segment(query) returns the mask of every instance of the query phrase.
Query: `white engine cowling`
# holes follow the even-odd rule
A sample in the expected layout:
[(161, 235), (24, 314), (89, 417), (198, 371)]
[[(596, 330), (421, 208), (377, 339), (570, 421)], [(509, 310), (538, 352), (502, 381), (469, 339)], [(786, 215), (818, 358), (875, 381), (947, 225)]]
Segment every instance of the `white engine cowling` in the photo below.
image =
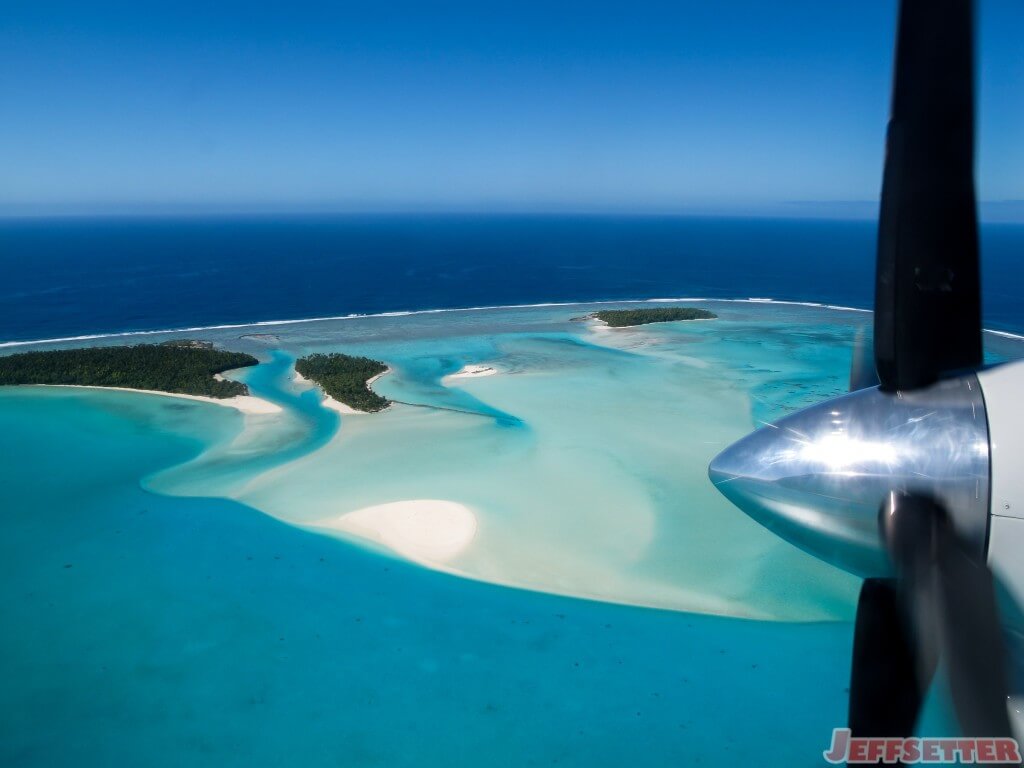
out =
[(988, 542), (988, 559), (1000, 585), (1013, 601), (1002, 600), (1011, 675), (1009, 709), (1018, 739), (1024, 738), (1024, 616), (1020, 613), (1024, 602), (1024, 361), (990, 368), (977, 374), (982, 389), (989, 421), (990, 447), (990, 490), (991, 512)]

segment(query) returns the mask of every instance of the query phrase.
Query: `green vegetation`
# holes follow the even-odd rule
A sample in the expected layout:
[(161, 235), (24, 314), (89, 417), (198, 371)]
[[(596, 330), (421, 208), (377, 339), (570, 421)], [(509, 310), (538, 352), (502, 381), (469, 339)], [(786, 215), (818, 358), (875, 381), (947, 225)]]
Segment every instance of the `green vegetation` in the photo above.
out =
[(365, 357), (357, 357), (336, 353), (331, 354), (316, 354), (301, 358), (295, 364), (296, 370), (299, 374), (320, 386), (328, 396), (354, 409), (366, 412), (375, 412), (387, 407), (391, 403), (368, 388), (368, 381), (386, 371), (387, 367), (384, 363)]
[(203, 349), (214, 349), (213, 342), (187, 339), (173, 339), (159, 343), (162, 346), (166, 346)]
[(232, 369), (256, 365), (257, 359), (248, 354), (216, 350), (207, 342), (177, 340), (169, 343), (128, 346), (116, 346), (28, 352), (0, 357), (0, 385), (50, 384), (119, 387), (206, 396), (222, 399), (248, 393), (248, 388), (240, 382), (214, 379), (214, 375)]
[(681, 307), (677, 308), (651, 308), (620, 310), (604, 310), (594, 313), (591, 317), (604, 321), (609, 327), (626, 327), (654, 323), (717, 318), (716, 314), (707, 310), (694, 308)]

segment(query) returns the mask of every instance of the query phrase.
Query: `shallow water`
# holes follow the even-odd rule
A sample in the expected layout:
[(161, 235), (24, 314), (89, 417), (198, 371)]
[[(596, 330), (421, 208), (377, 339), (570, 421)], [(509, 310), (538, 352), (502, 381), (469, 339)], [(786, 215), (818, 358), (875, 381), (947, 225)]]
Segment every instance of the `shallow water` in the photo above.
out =
[[(20, 450), (2, 477), (8, 495), (2, 551), (5, 624), (0, 646), (7, 674), (0, 695), (3, 722), (0, 758), (5, 764), (152, 765), (524, 765), (553, 762), (574, 765), (720, 764), (721, 755), (782, 765), (811, 764), (828, 728), (842, 717), (846, 626), (763, 624), (609, 605), (506, 589), (438, 574), (274, 521), (232, 501), (167, 498), (140, 490), (138, 477), (196, 452), (201, 444), (173, 433), (159, 402), (122, 413), (89, 396), (11, 396), (1, 397), (5, 440), (16, 440)], [(796, 662), (814, 677), (796, 714), (779, 715), (774, 691), (791, 686)]]
[[(272, 765), (283, 761), (354, 765), (707, 764), (816, 765), (834, 726), (843, 725), (855, 580), (779, 541), (725, 502), (706, 481), (706, 463), (717, 451), (762, 421), (845, 389), (850, 342), (866, 316), (813, 308), (713, 303), (720, 320), (613, 331), (570, 320), (592, 308), (534, 308), (314, 323), (278, 328), (224, 330), (202, 336), (258, 354), (265, 363), (240, 374), (254, 393), (283, 405), (283, 414), (245, 417), (227, 408), (143, 394), (30, 387), (0, 391), (1, 482), (6, 496), (0, 545), (0, 602), (4, 607), (1, 762), (15, 764)], [(474, 511), (479, 527), (471, 545), (450, 559), (418, 565), (347, 532), (323, 533), (305, 526), (367, 506), (423, 497), (458, 501)], [(327, 349), (379, 357), (394, 369), (375, 389), (401, 403), (378, 415), (341, 416), (320, 407), (317, 393), (290, 380), (294, 356)], [(498, 375), (452, 381), (442, 377), (470, 363), (494, 364)], [(1017, 356), (1015, 342), (996, 338), (992, 355)]]
[[(305, 439), (273, 417), (253, 424), (235, 442), (222, 444), (192, 463), (151, 479), (149, 487), (166, 493), (228, 496), (291, 523), (317, 525), (361, 508), (410, 499), (444, 499), (467, 505), (479, 522), (472, 545), (448, 560), (425, 564), (488, 581), (598, 599), (744, 617), (814, 621), (849, 617), (857, 583), (769, 535), (721, 498), (706, 480), (709, 458), (761, 420), (844, 389), (849, 340), (863, 317), (844, 313), (789, 309), (785, 320), (776, 309), (722, 305), (720, 321), (610, 332), (573, 319), (588, 308), (540, 308), (322, 323), (282, 332), (260, 342), (273, 349), (269, 363), (247, 373), (253, 392), (285, 405), (294, 420), (314, 423)], [(382, 415), (344, 417), (332, 438), (323, 437), (334, 425), (316, 421), (308, 396), (290, 393), (281, 367), (291, 356), (334, 349), (384, 359), (393, 369), (375, 388), (398, 403)], [(443, 377), (470, 363), (492, 363), (502, 372), (494, 376), (452, 381)]]

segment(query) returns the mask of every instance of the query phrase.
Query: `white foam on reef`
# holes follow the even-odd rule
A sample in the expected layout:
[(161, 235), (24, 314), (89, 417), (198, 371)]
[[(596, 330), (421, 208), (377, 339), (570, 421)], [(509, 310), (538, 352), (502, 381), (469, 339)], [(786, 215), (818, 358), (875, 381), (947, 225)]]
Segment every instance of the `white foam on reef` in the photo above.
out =
[(994, 335), (1006, 338), (1017, 340), (1024, 340), (1024, 335), (1022, 335), (1004, 331), (988, 329), (984, 329), (984, 332)]
[(683, 301), (706, 302), (739, 303), (770, 304), (776, 305), (801, 306), (841, 311), (871, 313), (870, 309), (814, 302), (775, 299), (771, 298), (752, 297), (748, 298), (693, 298), (673, 299), (669, 298), (661, 299), (648, 299), (647, 302), (674, 302)]
[(195, 326), (153, 330), (141, 330), (28, 340), (0, 342), (0, 348), (83, 341), (221, 330), (227, 330), (290, 325), (381, 317), (399, 317), (434, 314), (494, 310), (506, 310), (557, 307), (569, 307), (598, 305), (688, 302), (715, 303), (767, 303), (824, 308), (843, 311), (868, 312), (872, 310), (837, 305), (761, 298), (736, 298), (681, 297), (620, 300), (616, 299), (602, 299), (586, 301), (516, 304), (392, 311), (377, 313), (352, 313), (341, 315), (293, 319), (271, 320), (242, 323)]
[[(155, 330), (141, 330), (28, 340), (0, 342), (0, 349), (27, 346), (120, 338), (142, 337), (170, 334), (280, 326), (381, 317), (401, 317), (434, 314), (494, 310), (506, 310), (557, 307), (570, 307), (612, 304), (674, 303), (689, 302), (712, 303), (741, 303), (798, 306), (847, 312), (872, 313), (871, 309), (815, 302), (798, 301), (760, 297), (737, 298), (683, 297), (664, 297), (632, 300), (603, 300), (479, 306), (466, 307), (392, 311), (377, 313), (353, 313), (342, 315), (292, 319), (260, 321), (248, 323), (195, 326)], [(987, 333), (1015, 340), (1024, 340), (1024, 335), (998, 330), (982, 329)]]

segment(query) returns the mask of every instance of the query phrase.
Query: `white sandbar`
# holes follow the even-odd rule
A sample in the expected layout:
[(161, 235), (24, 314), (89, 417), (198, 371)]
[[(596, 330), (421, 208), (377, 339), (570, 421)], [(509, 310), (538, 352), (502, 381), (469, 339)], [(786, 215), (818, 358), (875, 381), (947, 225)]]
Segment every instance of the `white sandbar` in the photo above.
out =
[(429, 499), (417, 499), (389, 503), (362, 508), (345, 514), (337, 518), (321, 520), (313, 523), (314, 527), (344, 531), (381, 544), (401, 555), (418, 562), (438, 564), (447, 562), (465, 550), (474, 540), (477, 529), (477, 518), (473, 511), (464, 505), (453, 501)]
[(443, 381), (489, 376), (499, 373), (496, 367), (479, 364), (468, 364), (455, 373), (445, 376)]

